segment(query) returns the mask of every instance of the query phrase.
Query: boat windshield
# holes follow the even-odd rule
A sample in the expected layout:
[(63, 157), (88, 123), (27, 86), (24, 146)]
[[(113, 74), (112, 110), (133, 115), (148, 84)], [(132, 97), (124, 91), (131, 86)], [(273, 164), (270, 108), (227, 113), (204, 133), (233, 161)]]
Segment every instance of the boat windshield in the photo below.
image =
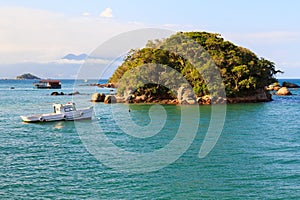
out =
[(76, 109), (72, 106), (66, 106), (68, 107), (64, 107), (64, 111), (67, 112), (74, 111)]

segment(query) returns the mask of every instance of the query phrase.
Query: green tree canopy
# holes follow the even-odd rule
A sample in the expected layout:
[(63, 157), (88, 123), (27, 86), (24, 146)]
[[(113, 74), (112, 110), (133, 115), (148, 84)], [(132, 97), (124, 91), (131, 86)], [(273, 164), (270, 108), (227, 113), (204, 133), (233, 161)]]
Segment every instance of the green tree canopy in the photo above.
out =
[[(223, 39), (220, 34), (204, 32), (179, 32), (165, 39), (159, 40), (149, 41), (145, 48), (130, 51), (122, 64), (116, 70), (108, 82), (119, 82), (125, 72), (139, 66), (151, 63), (158, 63), (172, 68), (178, 71), (189, 83), (193, 88), (196, 95), (201, 96), (209, 94), (220, 86), (211, 84), (210, 87), (207, 82), (216, 78), (215, 72), (210, 74), (210, 80), (208, 80), (206, 73), (213, 68), (217, 68), (225, 88), (227, 97), (236, 97), (252, 95), (258, 90), (276, 81), (274, 76), (280, 71), (275, 69), (275, 64), (263, 58), (258, 58), (254, 53), (247, 49), (236, 45)], [(150, 84), (146, 87), (156, 87), (155, 91), (161, 94), (162, 91), (159, 92), (159, 87)], [(164, 93), (167, 88), (161, 87)], [(192, 42), (182, 39), (189, 38)], [(201, 67), (196, 69), (195, 64)], [(191, 59), (198, 63), (193, 63), (190, 59)], [(145, 85), (142, 90), (145, 91)], [(191, 43), (194, 43), (191, 48)], [(188, 55), (189, 59), (185, 56)]]

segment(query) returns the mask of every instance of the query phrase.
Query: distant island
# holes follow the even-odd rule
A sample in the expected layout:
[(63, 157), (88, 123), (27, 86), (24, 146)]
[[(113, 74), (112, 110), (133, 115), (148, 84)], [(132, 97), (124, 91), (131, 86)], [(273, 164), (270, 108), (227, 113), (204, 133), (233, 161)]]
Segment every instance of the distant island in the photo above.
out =
[(36, 79), (42, 79), (38, 77), (29, 73), (25, 73), (27, 74), (23, 74), (16, 77), (17, 80), (21, 80)]
[[(179, 32), (167, 38), (160, 40), (149, 41), (145, 48), (131, 50), (128, 54), (123, 63), (116, 69), (109, 82), (118, 85), (117, 97), (126, 102), (137, 103), (152, 103), (197, 104), (207, 104), (227, 102), (230, 103), (253, 102), (264, 102), (272, 100), (271, 95), (264, 87), (277, 81), (275, 74), (284, 72), (275, 69), (275, 64), (271, 61), (258, 57), (251, 51), (223, 39), (220, 34), (204, 32)], [(169, 85), (176, 84), (176, 77), (172, 76), (164, 79), (166, 72), (165, 68), (154, 72), (159, 74), (151, 77), (151, 66), (146, 64), (152, 63), (167, 66), (174, 69), (184, 77), (192, 91), (187, 92), (187, 88), (180, 88), (175, 91), (163, 86), (167, 81)], [(144, 65), (148, 66), (147, 79), (154, 82), (145, 85), (139, 81), (141, 72), (139, 67)], [(196, 58), (197, 62), (201, 62), (196, 70), (195, 65), (191, 64), (187, 57)], [(218, 88), (223, 87), (226, 93), (225, 97), (218, 94)], [(220, 77), (222, 84), (218, 85), (213, 83)], [(134, 75), (129, 71), (134, 69), (137, 70)], [(187, 37), (190, 41), (184, 41)], [(159, 84), (153, 84), (156, 80)], [(219, 76), (214, 70), (217, 69)], [(213, 84), (207, 84), (207, 81)]]
[(82, 54), (76, 55), (71, 53), (69, 54), (68, 54), (61, 59), (72, 60), (84, 60), (89, 56), (86, 54)]

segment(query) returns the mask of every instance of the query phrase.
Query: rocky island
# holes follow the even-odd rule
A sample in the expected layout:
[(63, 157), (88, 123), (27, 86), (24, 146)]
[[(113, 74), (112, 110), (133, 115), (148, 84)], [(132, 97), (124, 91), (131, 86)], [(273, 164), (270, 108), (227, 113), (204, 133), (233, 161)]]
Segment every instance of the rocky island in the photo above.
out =
[[(208, 104), (217, 103), (264, 102), (272, 100), (271, 96), (265, 87), (277, 81), (275, 75), (282, 72), (275, 69), (275, 64), (268, 60), (258, 57), (251, 51), (223, 39), (220, 34), (204, 32), (179, 32), (167, 38), (162, 40), (149, 41), (145, 48), (132, 50), (128, 54), (124, 61), (116, 70), (108, 82), (118, 85), (116, 100), (118, 102), (141, 103), (191, 104)], [(183, 82), (180, 80), (183, 76)]]
[(27, 74), (23, 74), (21, 75), (16, 77), (17, 80), (21, 80), (36, 79), (40, 79), (40, 78), (36, 76), (29, 73), (25, 73)]

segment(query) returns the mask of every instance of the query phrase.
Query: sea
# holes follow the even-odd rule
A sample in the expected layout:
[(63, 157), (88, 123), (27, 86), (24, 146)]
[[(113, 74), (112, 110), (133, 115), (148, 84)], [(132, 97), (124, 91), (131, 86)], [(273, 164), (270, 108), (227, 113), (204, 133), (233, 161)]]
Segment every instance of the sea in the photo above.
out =
[[(0, 80), (0, 199), (300, 199), (300, 89), (291, 89), (292, 96), (273, 96), (273, 101), (265, 103), (231, 104), (222, 107), (136, 104), (114, 104), (94, 103), (90, 101), (92, 93), (99, 92), (108, 94), (115, 93), (113, 89), (86, 85), (92, 83), (104, 83), (108, 80), (62, 80), (62, 89), (34, 89), (32, 80)], [(39, 123), (24, 123), (19, 116), (41, 113), (49, 113), (53, 111), (52, 103), (75, 102), (78, 108), (94, 106), (93, 119), (76, 122), (66, 121)], [(198, 155), (205, 142), (208, 147), (204, 156)], [(280, 82), (287, 81), (300, 85), (300, 79), (279, 80)], [(67, 95), (56, 96), (49, 95), (55, 91), (62, 92)], [(226, 110), (221, 117), (215, 112), (220, 109)], [(68, 95), (77, 90), (79, 95)]]

